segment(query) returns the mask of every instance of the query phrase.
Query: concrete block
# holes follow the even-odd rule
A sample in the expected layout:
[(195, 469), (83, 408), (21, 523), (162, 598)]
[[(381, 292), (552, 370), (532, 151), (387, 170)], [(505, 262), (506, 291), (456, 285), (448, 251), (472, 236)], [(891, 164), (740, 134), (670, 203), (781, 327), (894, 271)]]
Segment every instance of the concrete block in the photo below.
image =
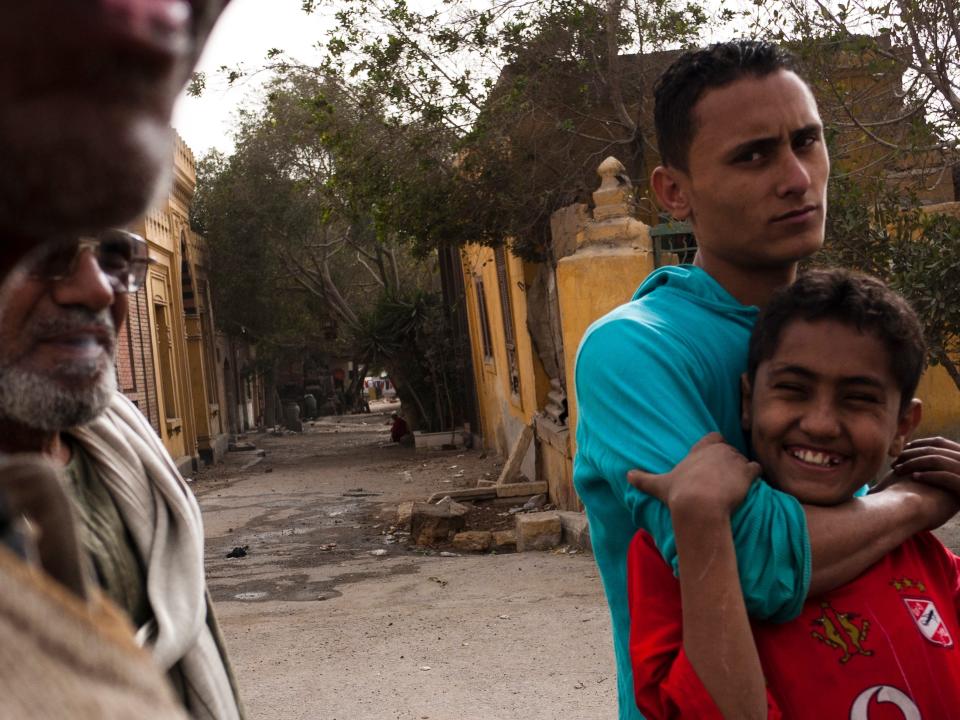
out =
[(508, 497), (531, 496), (548, 493), (547, 482), (519, 482), (515, 483), (498, 484), (496, 487), (496, 493), (497, 497)]
[(492, 540), (491, 549), (495, 550), (499, 552), (515, 551), (517, 544), (515, 530), (504, 530), (502, 531), (496, 531), (492, 533)]
[(488, 531), (478, 531), (466, 531), (458, 533), (454, 536), (452, 543), (455, 549), (465, 552), (484, 552), (490, 548), (492, 541), (492, 533)]
[(536, 513), (522, 514), (516, 515), (516, 539), (518, 552), (549, 549), (558, 546), (562, 539), (562, 524), (558, 513), (554, 511)]
[(588, 523), (585, 513), (570, 511), (558, 511), (557, 513), (560, 517), (562, 529), (562, 540), (564, 543), (583, 550), (592, 550)]
[(463, 448), (463, 428), (450, 431), (446, 431), (433, 433), (426, 433), (419, 431), (414, 431), (414, 445), (417, 450), (440, 450), (446, 447), (453, 448)]
[(412, 508), (411, 519), (411, 543), (418, 545), (431, 545), (441, 542), (446, 542), (450, 537), (463, 529), (466, 522), (465, 514), (453, 514), (449, 503), (441, 505), (435, 505), (427, 503), (415, 503)]

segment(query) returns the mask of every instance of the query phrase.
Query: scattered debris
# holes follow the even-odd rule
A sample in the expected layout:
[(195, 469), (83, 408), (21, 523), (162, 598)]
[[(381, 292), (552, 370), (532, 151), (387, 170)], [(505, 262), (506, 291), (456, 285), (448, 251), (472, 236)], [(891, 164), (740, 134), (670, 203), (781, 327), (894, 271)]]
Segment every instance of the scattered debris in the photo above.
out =
[(438, 583), (441, 587), (445, 587), (448, 583), (447, 581), (434, 576), (430, 576), (427, 580), (432, 581)]
[(427, 671), (431, 670), (431, 667), (427, 665), (424, 665), (419, 668), (422, 671)]
[(242, 546), (235, 546), (226, 556), (226, 558), (239, 558), (246, 557), (248, 553), (249, 546), (246, 545)]
[(229, 443), (228, 447), (228, 451), (240, 452), (249, 451), (253, 451), (257, 450), (256, 446), (252, 443), (248, 442), (237, 442), (235, 443)]
[(386, 549), (376, 549), (368, 552), (369, 555), (380, 557), (385, 556), (389, 553)]
[(537, 510), (543, 507), (546, 503), (547, 499), (545, 494), (538, 494), (526, 501), (522, 507), (523, 510), (528, 511)]
[(412, 501), (408, 501), (400, 504), (397, 509), (396, 523), (398, 527), (406, 528), (410, 527), (413, 510), (415, 503)]
[(462, 556), (459, 553), (455, 553), (447, 551), (443, 551), (439, 553), (440, 558), (441, 557), (458, 557)]
[(330, 551), (336, 548), (338, 544), (335, 542), (330, 543), (326, 543), (319, 545), (317, 549), (320, 551)]

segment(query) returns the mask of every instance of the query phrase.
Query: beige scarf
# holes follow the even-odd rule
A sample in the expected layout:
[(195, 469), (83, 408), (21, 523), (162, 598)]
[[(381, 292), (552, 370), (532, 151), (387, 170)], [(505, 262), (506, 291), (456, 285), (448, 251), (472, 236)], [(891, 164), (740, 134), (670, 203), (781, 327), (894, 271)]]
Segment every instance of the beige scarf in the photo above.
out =
[(134, 644), (129, 623), (119, 611), (97, 594), (85, 603), (40, 571), (32, 568), (0, 546), (0, 719), (60, 720), (65, 717), (78, 720), (186, 720), (186, 715), (165, 679), (148, 654)]
[(238, 720), (241, 715), (227, 669), (207, 621), (208, 607), (205, 588), (202, 521), (198, 504), (154, 431), (137, 407), (118, 392), (104, 413), (87, 426), (70, 431), (88, 453), (130, 532), (146, 571), (148, 597), (155, 619), (155, 627), (141, 629), (139, 636), (147, 635), (147, 644), (159, 666), (167, 672), (178, 663), (185, 681), (188, 707), (196, 720)]

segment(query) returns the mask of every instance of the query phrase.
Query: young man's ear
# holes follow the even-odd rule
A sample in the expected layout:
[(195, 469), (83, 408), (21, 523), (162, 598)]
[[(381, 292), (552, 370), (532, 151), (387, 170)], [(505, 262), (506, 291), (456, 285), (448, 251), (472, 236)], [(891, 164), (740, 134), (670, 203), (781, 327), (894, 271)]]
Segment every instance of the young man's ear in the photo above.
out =
[(743, 430), (749, 435), (752, 424), (752, 386), (746, 372), (741, 375), (741, 425)]
[(896, 457), (900, 455), (905, 445), (910, 439), (914, 431), (921, 421), (922, 415), (922, 404), (921, 400), (914, 398), (902, 412), (898, 421), (896, 433), (890, 446), (888, 453), (890, 457)]
[(662, 208), (677, 220), (687, 220), (691, 214), (691, 209), (688, 196), (683, 183), (683, 173), (677, 169), (660, 165), (655, 168), (651, 176), (651, 185)]

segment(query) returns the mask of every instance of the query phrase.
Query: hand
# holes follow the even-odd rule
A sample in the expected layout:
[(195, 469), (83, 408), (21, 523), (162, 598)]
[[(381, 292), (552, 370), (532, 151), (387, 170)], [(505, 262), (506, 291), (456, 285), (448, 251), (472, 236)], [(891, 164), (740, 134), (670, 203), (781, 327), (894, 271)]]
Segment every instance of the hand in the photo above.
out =
[(742, 502), (752, 483), (761, 473), (760, 464), (750, 461), (730, 445), (726, 444), (719, 433), (710, 433), (695, 444), (686, 457), (669, 472), (657, 475), (635, 470), (628, 472), (627, 478), (631, 485), (665, 503), (673, 514), (679, 510), (728, 515)]
[(916, 440), (908, 444), (894, 463), (892, 471), (896, 477), (936, 486), (948, 491), (960, 498), (960, 443), (941, 437), (935, 437)]

